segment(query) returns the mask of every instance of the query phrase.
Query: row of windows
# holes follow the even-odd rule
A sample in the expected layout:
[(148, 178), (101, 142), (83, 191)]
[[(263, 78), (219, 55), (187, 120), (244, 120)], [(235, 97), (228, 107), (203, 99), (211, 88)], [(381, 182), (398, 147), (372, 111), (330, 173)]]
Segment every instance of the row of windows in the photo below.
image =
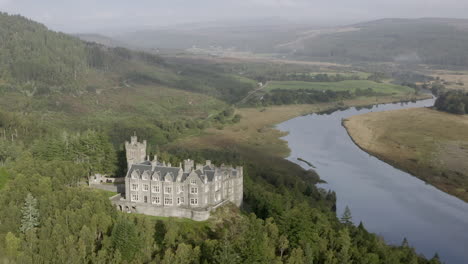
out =
[[(152, 185), (152, 190), (150, 190), (154, 193), (160, 193), (160, 186), (158, 185)], [(198, 187), (191, 187), (190, 189), (190, 193), (195, 194), (199, 193), (198, 192)], [(139, 187), (139, 185), (137, 184), (131, 184), (131, 190), (134, 191), (138, 191)], [(177, 186), (176, 188), (176, 192), (179, 193), (184, 192), (184, 186)], [(149, 191), (149, 185), (147, 184), (143, 184), (142, 186), (142, 190), (145, 191)], [(172, 193), (172, 187), (165, 187), (165, 193)], [(205, 186), (204, 189), (205, 193), (209, 191), (209, 186)], [(219, 190), (218, 186), (215, 186), (215, 191)]]
[[(160, 186), (158, 185), (152, 185), (152, 192), (155, 193), (160, 193)], [(139, 187), (139, 185), (137, 184), (131, 184), (131, 190), (134, 191), (138, 191)], [(184, 186), (177, 186), (176, 189), (177, 193), (185, 192), (184, 191)], [(142, 190), (145, 191), (149, 191), (149, 185), (147, 184), (143, 184), (142, 186)], [(165, 187), (165, 193), (172, 193), (172, 187), (168, 186), (169, 187)], [(193, 188), (191, 189), (196, 189), (195, 192), (191, 192), (194, 193), (198, 193), (198, 188)]]
[[(161, 204), (161, 200), (160, 197), (152, 197), (151, 203), (154, 204)], [(172, 205), (173, 203), (173, 199), (169, 197), (165, 197), (164, 200), (164, 204), (167, 205)], [(179, 205), (184, 204), (185, 200), (184, 201), (184, 197), (178, 197), (177, 200), (177, 204)], [(198, 200), (197, 198), (194, 198), (190, 199), (190, 204), (192, 205), (196, 205), (198, 204)], [(139, 201), (139, 195), (137, 194), (132, 194), (131, 200), (134, 201)], [(144, 197), (144, 202), (147, 203), (147, 196)]]

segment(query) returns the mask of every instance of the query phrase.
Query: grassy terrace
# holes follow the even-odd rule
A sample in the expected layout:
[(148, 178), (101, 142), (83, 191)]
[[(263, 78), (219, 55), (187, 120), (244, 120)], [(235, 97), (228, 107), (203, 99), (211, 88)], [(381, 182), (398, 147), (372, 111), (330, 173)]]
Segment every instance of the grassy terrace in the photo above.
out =
[(322, 91), (326, 90), (339, 91), (356, 91), (356, 89), (365, 89), (372, 88), (375, 92), (385, 94), (402, 94), (414, 92), (414, 90), (408, 87), (386, 83), (379, 83), (367, 80), (346, 80), (348, 81), (334, 82), (313, 82), (291, 81), (275, 81), (269, 82), (268, 86), (265, 89), (269, 91), (277, 89), (287, 89), (289, 90), (306, 89)]
[(406, 171), (446, 192), (468, 201), (468, 143), (468, 134), (460, 131), (468, 131), (468, 116), (459, 116), (425, 108), (419, 108), (366, 114), (352, 117), (344, 123), (356, 143), (366, 151)]

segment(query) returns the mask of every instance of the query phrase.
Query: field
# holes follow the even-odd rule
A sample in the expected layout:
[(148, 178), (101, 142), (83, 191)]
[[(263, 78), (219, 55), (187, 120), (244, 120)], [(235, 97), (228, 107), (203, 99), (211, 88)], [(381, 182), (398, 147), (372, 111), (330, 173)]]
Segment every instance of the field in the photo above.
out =
[(468, 91), (468, 72), (466, 71), (457, 71), (441, 70), (437, 70), (431, 73), (431, 75), (435, 78), (439, 77), (445, 84), (446, 88), (452, 89), (463, 90)]
[(463, 132), (468, 131), (468, 117), (449, 114), (426, 108), (419, 108), (366, 114), (352, 117), (345, 121), (345, 126), (355, 142), (366, 151), (406, 171), (446, 192), (468, 201), (468, 143), (468, 134)]
[(414, 90), (408, 87), (386, 83), (379, 83), (371, 81), (365, 80), (347, 80), (349, 81), (333, 82), (312, 82), (290, 81), (275, 81), (269, 82), (268, 86), (265, 89), (269, 91), (277, 89), (290, 89), (288, 90), (306, 89), (322, 91), (328, 90), (337, 91), (356, 91), (356, 89), (360, 89), (364, 90), (369, 88), (373, 88), (374, 92), (385, 94), (402, 94), (414, 92)]

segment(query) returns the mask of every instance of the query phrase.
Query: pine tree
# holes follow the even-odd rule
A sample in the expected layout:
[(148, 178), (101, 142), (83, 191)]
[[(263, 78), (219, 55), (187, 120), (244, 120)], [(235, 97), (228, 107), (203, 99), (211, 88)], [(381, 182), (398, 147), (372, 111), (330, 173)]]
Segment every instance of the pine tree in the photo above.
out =
[(22, 217), (20, 231), (24, 233), (34, 228), (39, 226), (39, 211), (37, 208), (37, 200), (33, 197), (31, 193), (28, 193), (28, 194), (25, 200), (25, 203), (22, 209)]
[(407, 247), (405, 248), (409, 247), (409, 244), (407, 239), (406, 236), (403, 240), (402, 245), (400, 246), (405, 247)]
[(352, 225), (352, 218), (351, 211), (347, 205), (345, 209), (345, 210), (341, 218), (341, 222), (348, 225)]

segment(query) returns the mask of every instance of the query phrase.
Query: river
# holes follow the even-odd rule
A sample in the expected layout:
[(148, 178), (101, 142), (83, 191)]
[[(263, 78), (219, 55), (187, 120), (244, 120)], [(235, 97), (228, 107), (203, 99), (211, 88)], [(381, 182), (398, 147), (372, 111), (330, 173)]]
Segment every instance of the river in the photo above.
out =
[(418, 253), (422, 253), (430, 259), (437, 251), (442, 261), (448, 264), (463, 264), (468, 263), (468, 204), (457, 198), (445, 193), (409, 174), (399, 170), (384, 162), (368, 154), (355, 145), (341, 124), (341, 119), (356, 115), (372, 112), (418, 107), (433, 106), (434, 100), (430, 99), (411, 103), (384, 104), (375, 106), (370, 109), (360, 109), (352, 108), (342, 111), (337, 111), (329, 115), (322, 115), (314, 114), (298, 117), (277, 125), (277, 129), (290, 133), (282, 139), (287, 141), (292, 153), (288, 159), (307, 169), (311, 168), (306, 164), (296, 159), (301, 158), (312, 163), (321, 178), (327, 182), (319, 187), (336, 191), (337, 195), (337, 216), (341, 215), (347, 205), (351, 210), (354, 223), (358, 224), (361, 220), (368, 231), (381, 235), (389, 244), (400, 245), (405, 236)]

